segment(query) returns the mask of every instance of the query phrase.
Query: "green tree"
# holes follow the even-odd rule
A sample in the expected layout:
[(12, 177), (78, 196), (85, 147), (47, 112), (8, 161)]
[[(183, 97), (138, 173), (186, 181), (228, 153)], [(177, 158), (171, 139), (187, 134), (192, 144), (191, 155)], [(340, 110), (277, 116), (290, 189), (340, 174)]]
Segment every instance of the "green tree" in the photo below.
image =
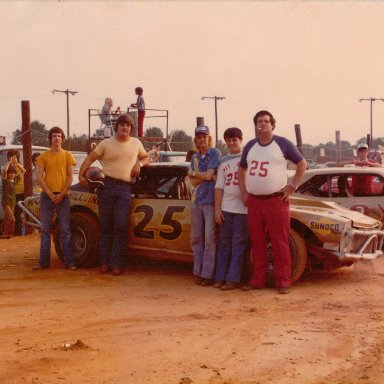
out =
[(191, 149), (194, 145), (192, 137), (188, 135), (182, 130), (173, 130), (175, 131), (171, 131), (170, 139), (170, 143), (173, 151), (187, 151)]
[(161, 129), (157, 127), (150, 127), (145, 130), (144, 137), (152, 137), (163, 138), (163, 133)]
[[(31, 122), (32, 145), (49, 147), (48, 131), (45, 127), (45, 125), (37, 120)], [(23, 138), (22, 129), (16, 129), (12, 134), (12, 139), (11, 143), (16, 144), (23, 145)]]
[(68, 150), (75, 151), (81, 151), (86, 152), (87, 150), (87, 145), (88, 137), (85, 133), (79, 136), (77, 136), (74, 134), (75, 135), (71, 136), (65, 140), (63, 144), (63, 148)]

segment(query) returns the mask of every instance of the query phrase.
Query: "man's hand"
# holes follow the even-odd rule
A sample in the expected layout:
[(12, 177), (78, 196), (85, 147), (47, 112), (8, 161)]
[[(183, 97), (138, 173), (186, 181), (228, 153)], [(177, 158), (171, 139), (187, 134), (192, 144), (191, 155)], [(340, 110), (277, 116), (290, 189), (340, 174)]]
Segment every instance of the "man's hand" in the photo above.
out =
[(141, 168), (139, 161), (138, 163), (137, 161), (131, 172), (131, 177), (133, 178), (139, 176)]
[(222, 225), (225, 219), (224, 220), (224, 216), (221, 209), (215, 209), (215, 220), (216, 224), (221, 225)]

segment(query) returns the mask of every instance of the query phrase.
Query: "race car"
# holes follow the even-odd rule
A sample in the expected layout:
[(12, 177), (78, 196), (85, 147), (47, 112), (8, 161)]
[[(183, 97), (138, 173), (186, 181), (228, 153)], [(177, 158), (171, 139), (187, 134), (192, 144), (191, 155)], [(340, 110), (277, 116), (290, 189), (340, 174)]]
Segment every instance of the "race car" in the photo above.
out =
[[(188, 164), (157, 163), (142, 169), (140, 176), (132, 189), (132, 203), (129, 229), (127, 233), (128, 243), (127, 255), (141, 255), (178, 260), (193, 260), (193, 255), (189, 240), (191, 221), (191, 194), (192, 188), (188, 175)], [(384, 234), (380, 222), (357, 212), (351, 211), (335, 203), (319, 202), (301, 198), (292, 198), (291, 203), (290, 247), (292, 255), (292, 278), (294, 282), (300, 278), (306, 268), (334, 268), (350, 265), (359, 260), (371, 260), (382, 255), (383, 239)], [(97, 195), (84, 187), (75, 186), (70, 190), (71, 210), (71, 229), (74, 255), (77, 267), (91, 267), (98, 263), (99, 232)], [(38, 196), (32, 196), (19, 204), (28, 216), (28, 224), (39, 227), (40, 202)], [(54, 228), (54, 245), (57, 253), (62, 260), (59, 225)], [(270, 262), (273, 264), (273, 254)]]
[(384, 222), (384, 168), (374, 167), (353, 167), (322, 168), (322, 169), (307, 170), (296, 191), (293, 196), (300, 197), (304, 197), (311, 200), (322, 201), (334, 201), (352, 210), (357, 211), (381, 221)]

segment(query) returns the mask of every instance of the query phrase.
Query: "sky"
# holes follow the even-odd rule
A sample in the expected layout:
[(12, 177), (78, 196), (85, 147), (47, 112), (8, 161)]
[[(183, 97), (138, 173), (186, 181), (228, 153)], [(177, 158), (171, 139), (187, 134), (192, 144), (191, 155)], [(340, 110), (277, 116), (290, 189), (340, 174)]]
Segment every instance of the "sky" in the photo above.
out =
[[(226, 97), (217, 102), (219, 140), (226, 128), (236, 126), (243, 130), (245, 142), (254, 137), (253, 117), (258, 110), (266, 109), (272, 112), (277, 121), (275, 133), (296, 142), (294, 124), (300, 124), (303, 142), (314, 145), (335, 140), (335, 131), (340, 130), (341, 139), (353, 143), (370, 132), (370, 102), (358, 99), (384, 98), (384, 2), (240, 1), (107, 1), (11, 1), (1, 1), (0, 6), (1, 33), (0, 84), (0, 135), (10, 136), (14, 130), (21, 127), (21, 100), (30, 100), (31, 119), (44, 123), (47, 129), (57, 125), (67, 130), (66, 97), (64, 93), (51, 94), (53, 89), (78, 91), (75, 96), (69, 95), (71, 134), (88, 134), (88, 109), (101, 109), (106, 96), (112, 97), (115, 105), (124, 110), (136, 99), (134, 87), (143, 86), (146, 108), (168, 110), (169, 116), (168, 130), (183, 130), (193, 136), (197, 117), (203, 116), (214, 137), (215, 129), (215, 102), (201, 97)], [(373, 137), (384, 137), (384, 101), (373, 102)], [(143, 128), (154, 126), (166, 129), (166, 118), (152, 117), (160, 113), (148, 111)], [(92, 132), (99, 127), (99, 121), (93, 118)]]

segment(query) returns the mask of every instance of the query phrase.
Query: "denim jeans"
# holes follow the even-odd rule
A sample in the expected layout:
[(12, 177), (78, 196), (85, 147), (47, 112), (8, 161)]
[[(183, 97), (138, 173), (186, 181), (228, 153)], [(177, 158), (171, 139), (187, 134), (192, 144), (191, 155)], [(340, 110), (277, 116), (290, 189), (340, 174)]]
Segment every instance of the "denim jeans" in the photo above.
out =
[(58, 221), (60, 228), (61, 244), (65, 266), (74, 266), (74, 259), (72, 251), (70, 224), (70, 200), (68, 194), (64, 197), (60, 204), (53, 203), (46, 193), (42, 192), (40, 194), (40, 206), (41, 212), (40, 216), (41, 222), (41, 228), (40, 257), (39, 264), (43, 267), (50, 267), (51, 233), (53, 214), (56, 210), (58, 217)]
[(104, 187), (97, 190), (99, 212), (100, 232), (100, 263), (108, 265), (111, 268), (124, 266), (127, 243), (128, 229), (130, 210), (131, 196), (131, 185), (118, 185), (110, 183), (106, 179)]
[(190, 239), (194, 257), (194, 263), (193, 274), (204, 278), (211, 279), (213, 278), (215, 269), (216, 244), (215, 233), (214, 204), (203, 205), (193, 204), (191, 208), (191, 230)]
[(217, 264), (216, 268), (215, 281), (228, 281), (240, 283), (245, 254), (249, 241), (249, 235), (247, 219), (247, 215), (222, 211), (224, 220), (222, 225), (220, 227), (220, 235), (217, 253)]

